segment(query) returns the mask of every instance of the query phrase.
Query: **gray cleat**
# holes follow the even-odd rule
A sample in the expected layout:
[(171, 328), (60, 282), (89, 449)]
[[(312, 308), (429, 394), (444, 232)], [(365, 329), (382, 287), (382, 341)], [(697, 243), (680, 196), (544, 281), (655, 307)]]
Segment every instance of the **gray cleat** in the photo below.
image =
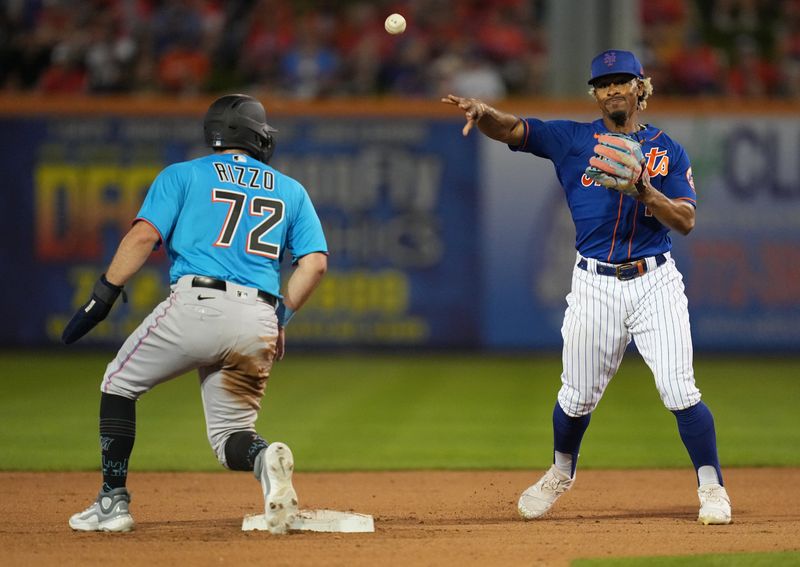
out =
[(96, 500), (84, 511), (70, 516), (69, 525), (73, 530), (84, 531), (127, 532), (132, 530), (135, 522), (129, 512), (130, 495), (125, 487), (113, 489), (109, 492), (100, 492)]

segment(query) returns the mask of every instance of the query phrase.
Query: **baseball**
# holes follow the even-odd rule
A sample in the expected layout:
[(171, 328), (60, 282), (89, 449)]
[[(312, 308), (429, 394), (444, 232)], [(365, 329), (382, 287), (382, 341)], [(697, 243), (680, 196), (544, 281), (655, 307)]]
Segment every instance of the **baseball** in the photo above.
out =
[(385, 23), (385, 28), (387, 32), (394, 35), (403, 33), (406, 28), (406, 20), (402, 15), (397, 13), (393, 13), (386, 18)]

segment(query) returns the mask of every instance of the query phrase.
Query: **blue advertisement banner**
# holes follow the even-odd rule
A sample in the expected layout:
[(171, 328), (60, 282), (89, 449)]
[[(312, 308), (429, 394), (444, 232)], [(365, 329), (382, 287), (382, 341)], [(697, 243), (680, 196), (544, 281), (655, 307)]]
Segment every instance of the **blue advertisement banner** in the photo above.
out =
[[(288, 118), (274, 120), (280, 131), (273, 165), (305, 185), (321, 217), (330, 248), (329, 271), (311, 300), (293, 321), (290, 340), (296, 345), (345, 345), (352, 346), (419, 345), (432, 347), (473, 346), (480, 344), (480, 314), (475, 305), (480, 293), (477, 253), (477, 137), (463, 138), (453, 121), (379, 118), (312, 119)], [(4, 281), (1, 302), (5, 323), (0, 331), (0, 343), (7, 345), (40, 345), (57, 343), (66, 321), (90, 294), (93, 283), (108, 264), (122, 235), (127, 231), (153, 178), (166, 165), (208, 153), (202, 142), (202, 117), (163, 117), (72, 116), (45, 118), (1, 118), (4, 137), (0, 144), (0, 158), (6, 177), (2, 221)], [(168, 292), (166, 256), (158, 251), (126, 287), (129, 302), (117, 304), (110, 316), (79, 344), (115, 348)]]
[[(312, 298), (292, 322), (290, 343), (301, 346), (474, 348), (560, 350), (560, 328), (575, 257), (573, 225), (551, 163), (474, 134), (463, 138), (459, 119), (278, 117), (279, 139), (273, 165), (304, 183), (321, 216), (331, 252), (329, 272)], [(0, 160), (4, 174), (0, 261), (3, 267), (1, 345), (38, 346), (57, 344), (65, 323), (86, 298), (136, 214), (152, 179), (165, 165), (205, 154), (199, 116), (89, 116), (1, 117)], [(674, 258), (684, 276), (696, 350), (798, 351), (800, 342), (800, 186), (796, 156), (800, 153), (800, 117), (722, 116), (656, 117), (653, 121), (684, 145), (691, 159), (698, 196), (697, 225), (688, 236), (673, 235)], [(116, 348), (168, 292), (166, 256), (158, 251), (127, 286), (128, 303), (117, 303), (110, 317), (80, 342), (78, 346)]]

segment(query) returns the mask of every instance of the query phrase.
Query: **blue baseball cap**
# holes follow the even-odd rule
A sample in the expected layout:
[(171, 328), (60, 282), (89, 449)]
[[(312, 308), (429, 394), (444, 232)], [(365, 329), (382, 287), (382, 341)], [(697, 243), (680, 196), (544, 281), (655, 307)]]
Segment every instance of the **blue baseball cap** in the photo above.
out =
[(591, 63), (591, 77), (588, 82), (590, 85), (598, 78), (609, 75), (618, 74), (628, 74), (640, 78), (644, 78), (644, 73), (642, 65), (635, 55), (631, 51), (617, 50), (608, 50), (601, 53), (594, 58)]

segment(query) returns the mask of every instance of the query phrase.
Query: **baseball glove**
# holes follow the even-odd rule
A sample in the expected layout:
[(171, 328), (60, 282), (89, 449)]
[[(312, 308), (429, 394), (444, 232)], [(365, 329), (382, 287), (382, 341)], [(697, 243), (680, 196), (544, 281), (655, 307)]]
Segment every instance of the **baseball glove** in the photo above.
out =
[(615, 133), (598, 135), (598, 143), (594, 148), (595, 154), (590, 160), (589, 165), (585, 171), (586, 176), (610, 189), (616, 190), (633, 197), (638, 196), (644, 168), (644, 158), (640, 143), (626, 135)]

